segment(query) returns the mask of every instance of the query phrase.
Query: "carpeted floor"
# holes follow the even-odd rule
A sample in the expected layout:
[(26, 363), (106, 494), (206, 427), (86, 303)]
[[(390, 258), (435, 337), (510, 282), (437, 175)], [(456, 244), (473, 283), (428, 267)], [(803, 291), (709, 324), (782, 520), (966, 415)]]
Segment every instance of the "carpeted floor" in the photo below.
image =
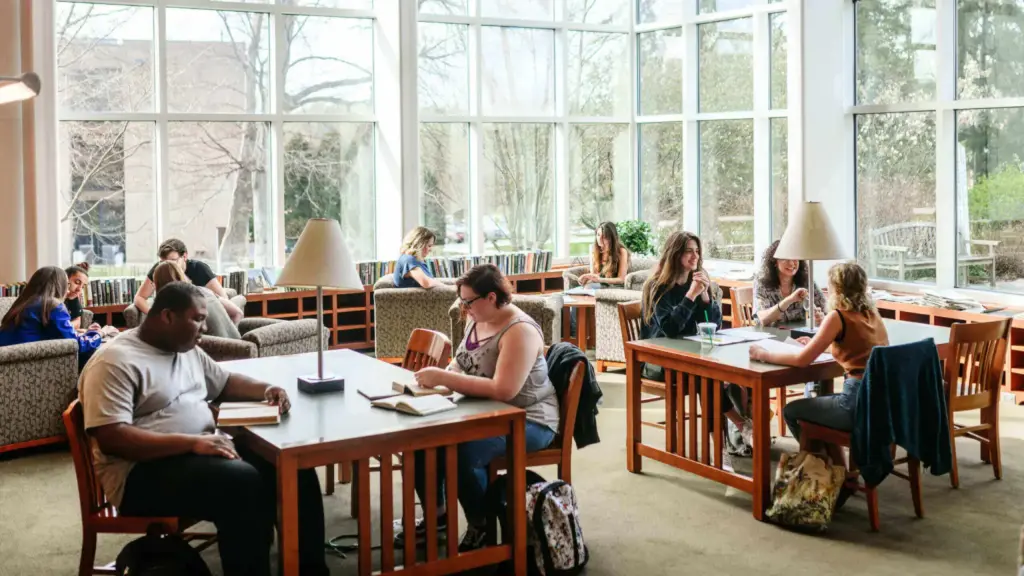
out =
[[(607, 397), (599, 419), (603, 442), (574, 454), (574, 482), (580, 501), (586, 539), (592, 555), (586, 574), (596, 575), (723, 574), (796, 576), (806, 574), (943, 575), (1014, 574), (1024, 503), (1024, 408), (1005, 405), (1002, 414), (1004, 480), (994, 481), (990, 467), (980, 464), (976, 442), (960, 442), (961, 489), (951, 490), (947, 477), (924, 476), (925, 520), (915, 519), (907, 483), (892, 477), (880, 487), (882, 532), (870, 534), (863, 498), (854, 498), (838, 513), (826, 534), (806, 536), (753, 520), (749, 496), (646, 459), (642, 476), (625, 471), (624, 378), (612, 373), (600, 378)], [(75, 476), (69, 454), (60, 448), (0, 458), (0, 575), (70, 575), (76, 572), (81, 536)], [(341, 485), (333, 496), (325, 497), (329, 535), (354, 532), (355, 523), (348, 515), (349, 488)], [(107, 536), (100, 539), (98, 558), (110, 561), (129, 538)], [(355, 559), (329, 558), (333, 574), (355, 573)], [(795, 450), (795, 443), (789, 438), (777, 440), (775, 451)], [(214, 549), (204, 555), (216, 575), (220, 565)], [(749, 470), (749, 461), (738, 460), (736, 468)], [(552, 478), (555, 471), (540, 469), (541, 474)]]

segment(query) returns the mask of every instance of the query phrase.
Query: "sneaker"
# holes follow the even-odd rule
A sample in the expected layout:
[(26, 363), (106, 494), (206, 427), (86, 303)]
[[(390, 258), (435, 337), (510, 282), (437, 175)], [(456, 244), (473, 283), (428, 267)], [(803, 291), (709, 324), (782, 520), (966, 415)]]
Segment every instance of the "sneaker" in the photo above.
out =
[[(399, 548), (404, 547), (405, 541), (403, 520), (399, 519), (393, 522), (394, 535), (394, 545)], [(415, 525), (416, 546), (424, 545), (426, 541), (426, 523), (425, 518), (417, 518)], [(439, 538), (446, 533), (447, 525), (447, 518), (446, 513), (438, 516), (437, 523), (437, 527)]]
[(742, 426), (740, 430), (741, 436), (745, 444), (752, 447), (753, 445), (753, 421), (749, 418), (745, 418)]
[(486, 542), (486, 531), (482, 529), (469, 525), (466, 532), (463, 536), (458, 549), (460, 553), (467, 552), (483, 548)]
[(732, 473), (736, 472), (733, 466), (732, 457), (727, 450), (723, 450), (721, 456), (722, 460), (722, 469), (728, 472)]

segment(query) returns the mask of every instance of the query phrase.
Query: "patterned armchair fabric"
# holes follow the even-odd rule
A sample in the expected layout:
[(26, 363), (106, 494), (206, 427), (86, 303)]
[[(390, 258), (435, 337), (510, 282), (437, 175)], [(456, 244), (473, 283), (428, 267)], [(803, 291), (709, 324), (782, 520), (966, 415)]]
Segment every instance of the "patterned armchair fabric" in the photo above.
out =
[(92, 324), (94, 320), (94, 313), (87, 309), (83, 309), (82, 312), (80, 324), (81, 328), (85, 328)]
[[(631, 255), (629, 264), (627, 268), (627, 275), (625, 281), (627, 288), (630, 284), (630, 276), (636, 273), (649, 270), (657, 263), (657, 259), (645, 256), (641, 256)], [(565, 289), (572, 289), (580, 286), (579, 280), (579, 276), (589, 272), (590, 268), (588, 265), (569, 268), (563, 271), (563, 278)], [(639, 282), (640, 286), (646, 278), (645, 274)], [(628, 289), (639, 289), (639, 285), (638, 287)]]
[[(562, 332), (561, 321), (563, 298), (561, 294), (555, 294), (543, 296), (512, 294), (512, 302), (540, 325), (543, 335), (545, 347), (560, 342)], [(453, 347), (458, 347), (464, 336), (465, 325), (458, 302), (450, 306), (448, 311)]]
[(377, 358), (404, 358), (408, 341), (414, 329), (419, 328), (434, 330), (450, 336), (451, 328), (448, 311), (458, 297), (453, 279), (440, 279), (445, 284), (428, 290), (420, 288), (395, 288), (391, 276), (385, 276), (376, 282), (373, 290), (375, 333), (375, 349)]
[[(317, 351), (317, 324), (315, 319), (292, 320), (288, 321), (279, 319), (259, 318), (251, 318), (242, 320), (238, 328), (243, 336), (239, 340), (204, 335), (200, 342), (200, 347), (216, 361), (221, 361), (295, 354)], [(329, 331), (321, 326), (321, 337), (326, 348), (329, 338)]]
[[(126, 328), (134, 328), (139, 326), (145, 318), (146, 314), (140, 313), (137, 307), (133, 304), (129, 304), (123, 312)], [(229, 300), (239, 308), (244, 313), (246, 301), (246, 297), (237, 295), (234, 289), (226, 289), (229, 296)]]
[[(4, 347), (0, 347), (0, 447), (35, 440), (65, 435), (61, 414), (77, 395), (78, 365), (78, 345), (76, 341), (69, 339), (44, 341)], [(6, 313), (16, 298), (0, 298), (0, 318)]]

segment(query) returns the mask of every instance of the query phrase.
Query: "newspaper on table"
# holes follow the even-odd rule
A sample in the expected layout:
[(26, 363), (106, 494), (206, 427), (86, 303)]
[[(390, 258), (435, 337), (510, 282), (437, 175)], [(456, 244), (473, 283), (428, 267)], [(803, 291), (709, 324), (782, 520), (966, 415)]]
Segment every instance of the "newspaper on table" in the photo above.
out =
[[(770, 352), (785, 353), (798, 353), (802, 350), (803, 346), (793, 339), (789, 338), (783, 342), (776, 340), (765, 340), (758, 342), (758, 345)], [(811, 363), (833, 362), (834, 358), (830, 353), (822, 353)]]

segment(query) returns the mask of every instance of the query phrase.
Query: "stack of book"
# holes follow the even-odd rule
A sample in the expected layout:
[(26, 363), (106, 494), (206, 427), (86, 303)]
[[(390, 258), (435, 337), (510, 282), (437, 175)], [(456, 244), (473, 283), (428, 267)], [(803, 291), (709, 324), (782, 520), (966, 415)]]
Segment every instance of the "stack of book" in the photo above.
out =
[(232, 289), (235, 290), (238, 295), (244, 295), (248, 293), (248, 288), (249, 272), (245, 270), (236, 270), (234, 271), (222, 274), (223, 279), (221, 283), (224, 288)]
[(396, 263), (393, 259), (388, 261), (368, 261), (358, 262), (357, 266), (359, 277), (364, 285), (373, 285), (380, 277), (393, 273)]
[(83, 293), (84, 299), (83, 306), (125, 305), (132, 303), (134, 296), (142, 282), (141, 278), (125, 277), (114, 277), (110, 278), (92, 279), (84, 288)]
[(23, 281), (22, 283), (6, 284), (0, 285), (0, 297), (15, 297), (19, 296), (24, 288), (25, 284)]

